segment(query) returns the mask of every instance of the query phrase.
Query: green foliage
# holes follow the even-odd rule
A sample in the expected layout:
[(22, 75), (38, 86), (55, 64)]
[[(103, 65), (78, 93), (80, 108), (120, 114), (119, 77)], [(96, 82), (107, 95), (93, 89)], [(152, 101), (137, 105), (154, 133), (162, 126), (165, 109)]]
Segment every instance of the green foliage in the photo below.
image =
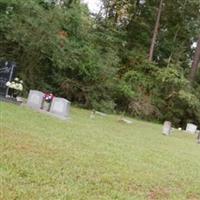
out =
[(193, 52), (190, 47), (197, 35), (197, 31), (200, 26), (199, 21), (198, 10), (200, 5), (198, 1), (187, 1), (183, 6), (180, 0), (176, 2), (170, 0), (165, 3), (154, 58), (154, 63), (148, 63), (147, 56), (156, 15), (157, 1), (145, 1), (143, 5), (135, 1), (116, 2), (111, 0), (104, 1), (108, 14), (91, 17), (87, 8), (78, 1), (64, 1), (64, 4), (58, 5), (54, 1), (32, 0), (0, 0), (0, 58), (16, 61), (19, 68), (18, 75), (25, 81), (25, 94), (30, 89), (35, 89), (52, 92), (56, 95), (65, 97), (75, 103), (88, 108), (92, 108), (106, 112), (120, 111), (149, 120), (158, 120), (162, 121), (168, 119), (181, 126), (188, 120), (200, 123), (199, 109), (200, 97), (200, 82), (197, 76), (197, 81), (191, 86), (186, 77), (190, 69), (189, 65)]
[(159, 86), (155, 94), (160, 98), (154, 98), (154, 100), (157, 106), (162, 112), (162, 116), (163, 120), (166, 119), (173, 119), (173, 121), (177, 124), (183, 125), (189, 120), (191, 120), (191, 113), (193, 113), (193, 115), (192, 119), (196, 119), (194, 121), (198, 124), (200, 119), (198, 114), (200, 106), (200, 102), (195, 93), (195, 90), (192, 89), (190, 85), (189, 81), (185, 78), (183, 73), (182, 70), (175, 69), (174, 66), (171, 69), (170, 67), (161, 69), (159, 73), (158, 72), (157, 80), (159, 84)]

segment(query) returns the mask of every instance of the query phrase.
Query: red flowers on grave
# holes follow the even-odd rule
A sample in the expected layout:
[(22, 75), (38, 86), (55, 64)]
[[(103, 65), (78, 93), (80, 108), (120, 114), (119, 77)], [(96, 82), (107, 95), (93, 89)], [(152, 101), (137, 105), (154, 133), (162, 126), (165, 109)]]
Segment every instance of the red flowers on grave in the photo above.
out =
[(43, 98), (44, 100), (45, 101), (49, 103), (53, 100), (54, 97), (52, 93), (45, 93)]

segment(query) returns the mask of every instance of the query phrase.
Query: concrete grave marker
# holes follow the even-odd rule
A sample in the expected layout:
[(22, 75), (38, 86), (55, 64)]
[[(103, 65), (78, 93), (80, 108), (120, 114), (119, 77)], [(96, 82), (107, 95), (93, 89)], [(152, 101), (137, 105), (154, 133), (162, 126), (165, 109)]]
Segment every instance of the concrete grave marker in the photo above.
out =
[(30, 90), (27, 102), (27, 104), (29, 107), (37, 109), (41, 109), (43, 101), (44, 93), (43, 93), (39, 91), (34, 90)]
[(68, 117), (69, 117), (70, 104), (72, 104), (69, 101), (63, 98), (59, 98), (55, 97), (54, 99), (53, 97), (53, 100), (51, 104), (50, 111), (50, 113), (54, 114), (59, 117), (65, 119)]
[(195, 131), (197, 132), (197, 143), (200, 144), (200, 130)]
[(197, 129), (197, 126), (191, 123), (188, 123), (186, 128), (186, 132), (193, 134), (195, 134)]
[(169, 121), (165, 121), (163, 127), (163, 134), (166, 135), (170, 135), (172, 130), (172, 123)]

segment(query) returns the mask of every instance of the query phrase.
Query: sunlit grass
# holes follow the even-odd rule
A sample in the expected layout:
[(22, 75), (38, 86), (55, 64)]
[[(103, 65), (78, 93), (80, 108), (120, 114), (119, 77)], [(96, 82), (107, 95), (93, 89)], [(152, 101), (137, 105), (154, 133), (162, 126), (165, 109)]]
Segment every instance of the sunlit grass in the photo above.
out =
[(175, 199), (179, 200), (190, 199), (200, 199), (200, 145), (196, 144), (195, 136), (189, 135), (182, 132), (175, 132), (171, 137), (166, 137), (161, 134), (161, 126), (159, 125), (133, 120), (133, 124), (129, 125), (118, 122), (118, 116), (97, 117), (94, 119), (90, 119), (90, 111), (83, 110), (76, 108), (72, 108), (71, 113), (71, 119), (67, 122), (24, 108), (9, 104), (1, 103), (0, 108), (1, 115), (0, 126), (1, 135), (0, 140), (0, 150), (1, 154), (0, 163), (0, 199), (5, 200), (12, 200), (16, 199), (29, 200), (38, 200), (42, 199), (47, 200), (88, 200), (109, 200), (114, 199), (119, 200), (162, 199)]

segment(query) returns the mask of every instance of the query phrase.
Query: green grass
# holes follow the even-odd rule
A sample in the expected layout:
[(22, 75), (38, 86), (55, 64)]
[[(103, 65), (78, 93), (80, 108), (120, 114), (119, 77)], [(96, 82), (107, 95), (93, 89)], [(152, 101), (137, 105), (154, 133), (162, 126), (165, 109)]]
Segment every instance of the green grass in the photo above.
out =
[(166, 137), (161, 134), (161, 125), (160, 125), (133, 120), (134, 124), (129, 125), (118, 122), (118, 116), (98, 117), (95, 119), (90, 119), (90, 111), (72, 108), (71, 113), (71, 119), (67, 122), (62, 121), (28, 109), (4, 103), (0, 103), (1, 118), (0, 123), (0, 178), (0, 200), (7, 200), (103, 200), (139, 200), (147, 199), (151, 200), (158, 199), (182, 200), (187, 199), (193, 200), (200, 199), (200, 145), (196, 144), (195, 136), (189, 135), (182, 132), (175, 132), (171, 137)]

